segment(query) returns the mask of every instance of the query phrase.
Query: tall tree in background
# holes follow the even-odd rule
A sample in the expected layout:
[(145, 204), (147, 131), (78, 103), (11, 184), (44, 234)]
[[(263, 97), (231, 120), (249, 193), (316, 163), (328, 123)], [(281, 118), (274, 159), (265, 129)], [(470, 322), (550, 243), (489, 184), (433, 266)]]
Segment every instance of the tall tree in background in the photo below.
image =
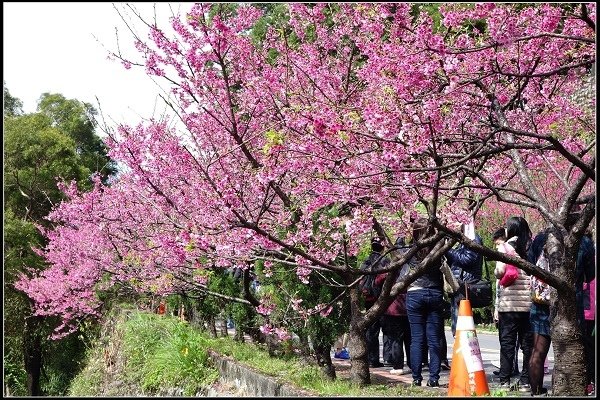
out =
[[(285, 26), (266, 27), (263, 40), (257, 41), (249, 34), (262, 12), (248, 5), (222, 15), (199, 3), (184, 17), (172, 19), (173, 35), (149, 23), (150, 40), (135, 39), (140, 61), (119, 56), (127, 67), (138, 65), (171, 82), (177, 101), (173, 108), (187, 129), (181, 133), (168, 128), (165, 122), (121, 128), (111, 134), (111, 156), (126, 163), (131, 171), (109, 189), (98, 183), (93, 191), (81, 194), (73, 185), (64, 188), (70, 199), (50, 215), (60, 227), (48, 235), (51, 244), (44, 253), (51, 266), (40, 274), (21, 280), (17, 286), (34, 299), (40, 313), (63, 317), (58, 333), (69, 332), (71, 322), (99, 310), (93, 291), (116, 284), (146, 290), (151, 286), (162, 292), (206, 289), (205, 268), (240, 266), (256, 259), (276, 258), (292, 269), (303, 283), (322, 270), (339, 275), (351, 305), (352, 380), (362, 384), (370, 382), (363, 331), (394, 296), (435, 263), (455, 238), (491, 259), (515, 264), (558, 289), (553, 299), (556, 365), (555, 394), (579, 395), (584, 393), (583, 353), (574, 313), (574, 257), (584, 230), (589, 226), (595, 214), (595, 126), (593, 118), (573, 96), (595, 59), (595, 4), (583, 4), (568, 10), (556, 5), (526, 6), (485, 4), (463, 7), (443, 5), (439, 21), (407, 4), (289, 4)], [(496, 207), (526, 207), (553, 228), (550, 274), (527, 262), (478, 245), (448, 227), (466, 221), (494, 202)], [(399, 260), (396, 256), (389, 269), (395, 271), (420, 247), (434, 248), (406, 278), (394, 284), (390, 273), (379, 301), (366, 313), (360, 308), (356, 265), (350, 262), (371, 235), (410, 234), (410, 218), (419, 203), (433, 232)], [(538, 185), (564, 179), (566, 189), (549, 196)], [(577, 204), (584, 206), (575, 226), (566, 226), (567, 217)], [(259, 310), (267, 315), (274, 305), (263, 298)], [(299, 301), (291, 300), (289, 306), (308, 314)], [(328, 303), (314, 308), (327, 317)], [(327, 216), (324, 210), (338, 210)]]
[[(106, 154), (106, 150), (100, 138), (95, 135), (94, 109), (90, 105), (66, 98), (59, 94), (42, 94), (36, 113), (22, 114), (21, 101), (11, 96), (6, 86), (4, 86), (5, 109), (4, 114), (4, 307), (5, 327), (5, 364), (11, 367), (5, 371), (5, 377), (14, 394), (23, 394), (26, 385), (28, 395), (42, 395), (41, 382), (45, 353), (49, 348), (58, 349), (67, 342), (53, 343), (47, 341), (51, 325), (56, 323), (35, 314), (31, 300), (13, 288), (17, 275), (27, 269), (42, 270), (46, 261), (31, 249), (45, 245), (46, 240), (38, 228), (52, 228), (51, 223), (44, 218), (64, 197), (57, 185), (60, 180), (77, 180), (82, 190), (91, 187), (91, 175), (97, 173), (105, 178), (115, 171), (115, 167)], [(50, 363), (73, 354), (63, 353), (52, 357)], [(27, 374), (27, 384), (23, 383), (22, 365)], [(77, 339), (72, 337), (69, 346), (77, 346)], [(52, 375), (47, 368), (46, 375)]]
[(3, 97), (4, 101), (4, 117), (9, 116), (14, 116), (18, 115), (22, 113), (22, 102), (18, 99), (12, 96), (4, 82), (4, 93)]

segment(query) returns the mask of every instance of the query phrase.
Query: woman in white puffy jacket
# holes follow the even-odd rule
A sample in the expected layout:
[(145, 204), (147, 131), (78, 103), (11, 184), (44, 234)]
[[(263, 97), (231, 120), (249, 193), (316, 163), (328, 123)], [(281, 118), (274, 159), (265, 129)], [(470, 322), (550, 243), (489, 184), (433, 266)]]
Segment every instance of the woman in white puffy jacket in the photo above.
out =
[[(520, 378), (517, 384), (520, 391), (529, 391), (530, 387), (528, 367), (532, 349), (532, 335), (530, 326), (529, 315), (531, 304), (529, 277), (523, 270), (517, 268), (518, 274), (516, 280), (509, 285), (503, 286), (499, 296), (497, 308), (500, 349), (500, 369), (499, 376), (501, 387), (510, 388), (510, 379), (516, 354), (515, 349), (515, 342), (518, 341), (523, 353), (523, 361)], [(498, 250), (527, 260), (527, 249), (531, 241), (532, 234), (527, 221), (521, 217), (510, 217), (506, 223), (506, 233), (507, 241)], [(508, 267), (505, 263), (498, 261), (494, 272), (496, 277), (501, 281)]]

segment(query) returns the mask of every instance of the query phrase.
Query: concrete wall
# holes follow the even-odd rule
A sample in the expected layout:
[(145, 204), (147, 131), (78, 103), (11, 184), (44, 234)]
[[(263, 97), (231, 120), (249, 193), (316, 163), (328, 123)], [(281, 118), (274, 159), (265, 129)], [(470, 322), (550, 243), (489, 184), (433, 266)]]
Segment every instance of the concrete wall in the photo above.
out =
[[(296, 397), (317, 396), (316, 394), (296, 388), (273, 377), (267, 376), (253, 370), (252, 369), (233, 360), (210, 351), (209, 355), (220, 375), (220, 383), (219, 387), (234, 387), (235, 393), (231, 393), (231, 389), (228, 394), (237, 396), (268, 397)], [(209, 388), (206, 395), (211, 397), (219, 395), (218, 391), (213, 388)]]

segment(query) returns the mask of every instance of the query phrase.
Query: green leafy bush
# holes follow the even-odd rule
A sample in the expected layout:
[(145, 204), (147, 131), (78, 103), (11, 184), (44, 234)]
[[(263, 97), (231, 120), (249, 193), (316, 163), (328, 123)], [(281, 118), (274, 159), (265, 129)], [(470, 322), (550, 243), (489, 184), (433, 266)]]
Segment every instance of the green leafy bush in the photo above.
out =
[(192, 396), (202, 387), (214, 382), (218, 377), (216, 370), (209, 365), (206, 341), (186, 323), (173, 318), (167, 318), (153, 314), (139, 313), (124, 323), (124, 351), (129, 355), (126, 370), (131, 373), (131, 377), (141, 382), (142, 388), (152, 393), (157, 392), (162, 388), (178, 387), (184, 389), (184, 395)]

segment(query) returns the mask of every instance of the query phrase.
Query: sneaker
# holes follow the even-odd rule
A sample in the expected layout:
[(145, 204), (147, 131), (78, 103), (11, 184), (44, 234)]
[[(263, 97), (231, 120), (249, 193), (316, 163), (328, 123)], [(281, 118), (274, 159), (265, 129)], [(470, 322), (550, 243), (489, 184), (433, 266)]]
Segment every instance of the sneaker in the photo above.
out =
[(451, 368), (449, 364), (448, 360), (445, 360), (441, 362), (441, 370), (450, 370)]
[(421, 386), (421, 383), (422, 381), (418, 379), (414, 380), (413, 379), (412, 385), (415, 386)]
[(351, 358), (350, 357), (348, 350), (345, 348), (343, 348), (343, 349), (338, 352), (337, 351), (334, 355), (334, 358), (338, 359), (342, 359), (346, 360)]
[(380, 368), (384, 366), (381, 362), (377, 362), (375, 363), (369, 363), (369, 367), (372, 368)]
[(439, 387), (439, 381), (435, 380), (428, 380), (427, 384), (426, 385), (426, 386), (431, 387)]
[(396, 368), (390, 370), (390, 374), (397, 375), (404, 375), (410, 373), (410, 369)]

